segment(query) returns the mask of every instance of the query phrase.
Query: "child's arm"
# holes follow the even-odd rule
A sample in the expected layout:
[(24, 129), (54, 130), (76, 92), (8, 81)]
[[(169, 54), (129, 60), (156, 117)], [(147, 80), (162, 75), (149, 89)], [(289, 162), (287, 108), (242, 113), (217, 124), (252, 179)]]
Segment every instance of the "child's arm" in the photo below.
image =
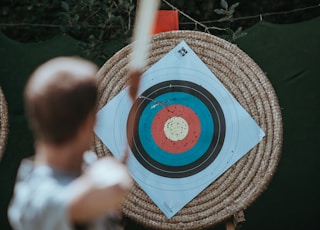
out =
[(68, 212), (70, 220), (75, 223), (82, 223), (89, 222), (111, 212), (120, 210), (122, 204), (130, 190), (132, 181), (125, 166), (121, 163), (112, 158), (107, 158), (99, 160), (89, 167), (85, 174), (74, 181), (69, 187), (70, 201), (68, 204)]

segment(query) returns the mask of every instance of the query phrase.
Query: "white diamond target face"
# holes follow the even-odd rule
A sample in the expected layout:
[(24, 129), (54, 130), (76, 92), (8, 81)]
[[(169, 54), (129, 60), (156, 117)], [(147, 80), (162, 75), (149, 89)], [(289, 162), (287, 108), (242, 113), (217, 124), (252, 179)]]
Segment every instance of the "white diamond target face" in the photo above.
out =
[(134, 102), (130, 99), (127, 88), (123, 90), (98, 112), (98, 117), (95, 132), (116, 158), (120, 159), (129, 144), (130, 154), (128, 161), (128, 169), (134, 179), (169, 219), (243, 156), (263, 138), (264, 133), (252, 118), (233, 97), (223, 85), (185, 42), (182, 42), (172, 50), (144, 73), (141, 79), (138, 97)]

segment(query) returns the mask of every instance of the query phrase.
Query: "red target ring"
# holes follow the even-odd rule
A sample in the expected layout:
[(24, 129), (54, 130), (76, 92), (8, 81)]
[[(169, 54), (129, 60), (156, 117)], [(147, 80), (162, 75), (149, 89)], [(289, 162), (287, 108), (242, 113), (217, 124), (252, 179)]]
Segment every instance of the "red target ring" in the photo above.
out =
[(147, 169), (151, 172), (161, 176), (173, 178), (181, 178), (193, 175), (199, 172), (208, 166), (216, 157), (221, 149), (224, 142), (225, 132), (225, 121), (223, 112), (218, 102), (213, 95), (202, 87), (192, 82), (176, 80), (165, 81), (152, 86), (142, 93), (132, 106), (127, 121), (127, 136), (131, 138), (128, 142), (133, 153), (137, 160)]
[(197, 142), (199, 138), (201, 130), (201, 126), (200, 121), (197, 115), (194, 111), (187, 107), (179, 104), (176, 104), (165, 107), (157, 113), (152, 123), (152, 136), (156, 144), (162, 149), (167, 152), (174, 154), (179, 154), (184, 152), (192, 148)]

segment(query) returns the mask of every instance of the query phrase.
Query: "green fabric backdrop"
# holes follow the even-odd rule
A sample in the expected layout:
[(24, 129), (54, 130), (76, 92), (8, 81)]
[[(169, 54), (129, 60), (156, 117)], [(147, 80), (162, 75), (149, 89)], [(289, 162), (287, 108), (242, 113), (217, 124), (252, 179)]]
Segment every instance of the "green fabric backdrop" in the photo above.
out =
[(285, 25), (276, 25), (262, 22), (247, 31), (248, 35), (238, 42), (239, 47), (252, 57), (267, 75), (274, 87), (279, 99), (283, 118), (284, 138), (282, 156), (275, 176), (267, 191), (247, 211), (247, 222), (244, 229), (319, 229), (318, 217), (319, 213), (318, 208), (320, 204), (319, 200), (320, 190), (320, 150), (319, 146), (320, 140), (320, 124), (318, 120), (320, 115), (320, 17), (313, 20), (297, 24)]
[[(320, 126), (318, 119), (320, 115), (320, 17), (315, 19), (297, 24), (283, 25), (276, 25), (265, 22), (261, 22), (247, 30), (248, 35), (237, 41), (238, 46), (254, 59), (266, 74), (275, 88), (282, 110), (284, 130), (284, 141), (282, 155), (277, 171), (269, 187), (245, 212), (247, 220), (241, 228), (245, 230), (262, 229), (316, 229), (318, 225), (320, 182), (320, 152), (319, 147), (320, 137), (318, 133)], [(46, 42), (31, 44), (23, 44), (9, 39), (0, 32), (0, 83), (8, 104), (9, 120), (9, 135), (5, 153), (0, 163), (0, 229), (10, 229), (7, 219), (7, 208), (12, 192), (17, 169), (22, 158), (32, 155), (33, 151), (33, 138), (27, 126), (23, 108), (23, 101), (22, 94), (25, 83), (32, 71), (40, 64), (53, 57), (64, 55), (76, 55), (91, 59), (99, 65), (105, 61), (86, 55), (79, 47), (77, 41), (67, 36), (58, 36)], [(124, 45), (115, 41), (106, 44), (104, 52), (110, 57)], [(128, 220), (127, 229), (142, 229), (142, 227)], [(216, 229), (224, 229), (224, 225), (218, 225)]]

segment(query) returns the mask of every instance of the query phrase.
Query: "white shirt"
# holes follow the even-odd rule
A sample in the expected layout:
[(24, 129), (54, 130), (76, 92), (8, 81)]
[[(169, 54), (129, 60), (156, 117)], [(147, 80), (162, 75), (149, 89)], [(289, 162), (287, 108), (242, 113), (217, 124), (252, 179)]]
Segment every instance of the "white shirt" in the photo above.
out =
[[(18, 171), (17, 179), (15, 187), (14, 194), (9, 207), (8, 214), (9, 220), (13, 229), (20, 230), (32, 230), (36, 229), (55, 230), (70, 230), (74, 228), (68, 217), (67, 206), (70, 195), (66, 186), (75, 179), (78, 175), (71, 175), (54, 169), (45, 165), (36, 165), (30, 160), (23, 160)], [(86, 226), (85, 229), (95, 230), (102, 229), (119, 229), (116, 223), (105, 218), (104, 218)]]

